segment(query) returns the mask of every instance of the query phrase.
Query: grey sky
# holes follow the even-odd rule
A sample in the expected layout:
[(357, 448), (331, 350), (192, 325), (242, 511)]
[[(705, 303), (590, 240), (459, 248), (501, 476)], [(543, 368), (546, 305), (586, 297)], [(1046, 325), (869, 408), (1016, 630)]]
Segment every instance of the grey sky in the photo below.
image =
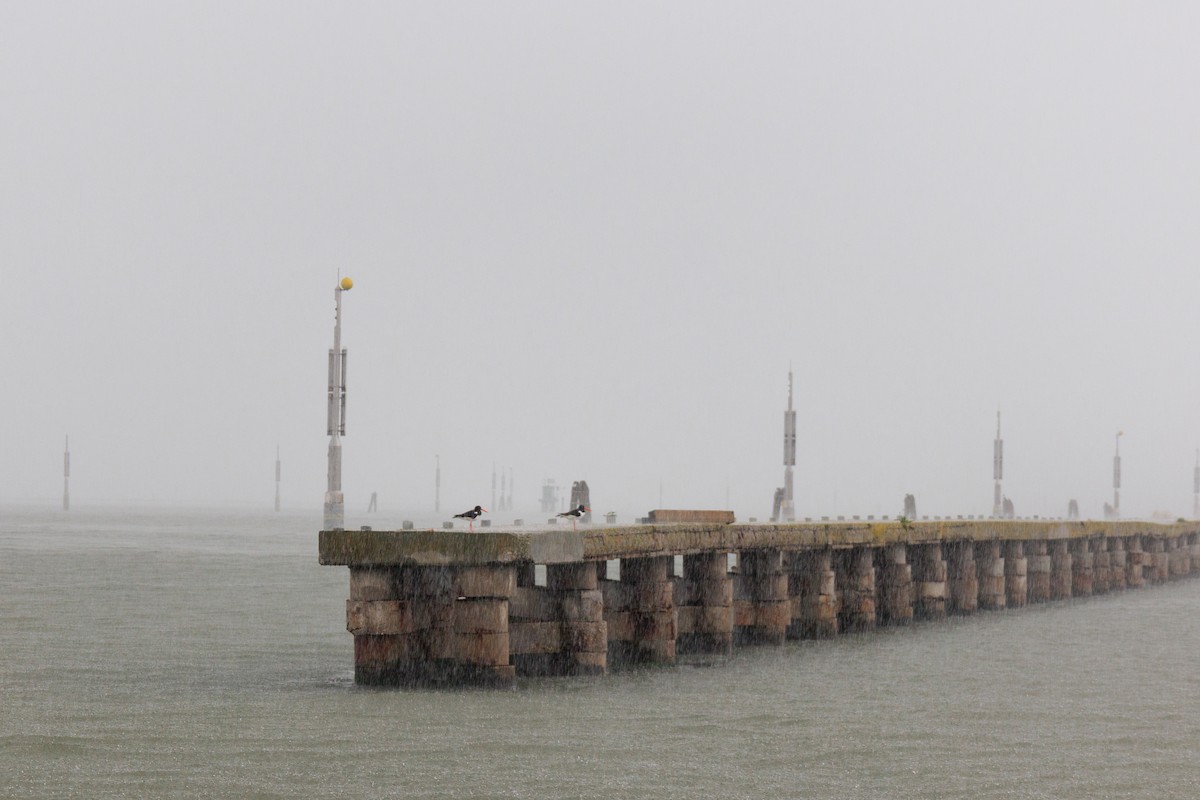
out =
[(916, 493), (922, 513), (987, 513), (991, 506), (991, 447), (997, 406), (1005, 412), (1006, 491), (1022, 514), (1062, 514), (1072, 496), (1091, 517), (1110, 496), (1113, 435), (1123, 428), (1125, 513), (1190, 514), (1192, 467), (1200, 434), (1194, 310), (1200, 293), (1198, 5), (1189, 3), (549, 4), (5, 4), (0, 7), (0, 263), (5, 286), (0, 502), (53, 501), (60, 489), (62, 435), (71, 433), (76, 502), (271, 503), (275, 443), (283, 448), (285, 505), (319, 507), (325, 482), (324, 385), (337, 271), (357, 282), (344, 301), (350, 392), (344, 462), (348, 512), (378, 491), (384, 508), (430, 508), (434, 454), (442, 455), (444, 505), (489, 504), (492, 462), (515, 469), (518, 508), (534, 508), (541, 479), (588, 479), (597, 510), (644, 511), (657, 505), (660, 479), (666, 506), (723, 507), (765, 518), (782, 475), (782, 418), (789, 361), (795, 366), (798, 416), (797, 513), (899, 513), (904, 492)]

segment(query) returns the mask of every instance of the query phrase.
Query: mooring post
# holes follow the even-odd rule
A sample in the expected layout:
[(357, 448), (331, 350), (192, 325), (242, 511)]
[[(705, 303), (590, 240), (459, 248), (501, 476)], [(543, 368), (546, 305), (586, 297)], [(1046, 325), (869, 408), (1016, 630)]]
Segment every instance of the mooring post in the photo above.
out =
[(1047, 602), (1052, 596), (1051, 586), (1052, 564), (1052, 558), (1049, 554), (1048, 544), (1045, 540), (1040, 539), (1029, 541), (1026, 547), (1028, 554), (1028, 598), (1031, 603)]
[(1005, 564), (1000, 541), (993, 540), (976, 543), (974, 552), (979, 593), (978, 608), (988, 610), (1005, 609), (1006, 603)]
[(838, 633), (836, 579), (832, 563), (833, 550), (826, 547), (820, 549), (796, 551), (787, 554), (788, 584), (792, 619), (788, 631), (789, 638), (831, 638)]
[(1025, 543), (1018, 540), (1010, 540), (1003, 543), (1004, 561), (1004, 581), (1006, 604), (1008, 608), (1018, 608), (1026, 605), (1028, 597), (1028, 563), (1025, 553)]
[(953, 542), (946, 545), (950, 598), (950, 605), (948, 610), (952, 613), (963, 614), (973, 613), (978, 609), (979, 587), (974, 552), (975, 548), (972, 542)]
[(908, 548), (913, 567), (914, 595), (914, 615), (922, 619), (939, 619), (945, 617), (947, 610), (947, 565), (943, 557), (943, 549), (941, 543), (913, 545)]
[(788, 575), (784, 573), (782, 552), (777, 548), (741, 551), (738, 556), (739, 573), (734, 580), (734, 636), (738, 642), (748, 644), (783, 644), (791, 619), (791, 605), (788, 599)]
[(683, 555), (682, 606), (677, 607), (678, 627), (676, 645), (677, 653), (729, 654), (732, 650), (733, 634), (733, 581), (728, 572), (728, 554), (724, 552)]
[(1068, 599), (1072, 597), (1073, 580), (1072, 575), (1072, 555), (1069, 548), (1069, 539), (1056, 539), (1051, 541), (1051, 574), (1050, 597), (1054, 600)]
[(896, 543), (876, 549), (877, 601), (878, 618), (881, 624), (898, 625), (910, 624), (914, 616), (913, 597), (912, 565), (907, 562), (907, 549), (904, 543)]
[(1115, 536), (1106, 538), (1106, 545), (1108, 549), (1109, 569), (1109, 591), (1120, 591), (1125, 589), (1127, 585), (1127, 554), (1125, 550), (1125, 541), (1120, 537)]

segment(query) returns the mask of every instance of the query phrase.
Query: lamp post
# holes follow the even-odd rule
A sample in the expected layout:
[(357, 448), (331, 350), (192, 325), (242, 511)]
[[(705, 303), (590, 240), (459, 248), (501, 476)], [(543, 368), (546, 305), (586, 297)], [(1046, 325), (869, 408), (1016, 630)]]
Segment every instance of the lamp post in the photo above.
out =
[(333, 347), (329, 352), (328, 400), (327, 413), (327, 433), (330, 437), (328, 456), (328, 470), (327, 489), (324, 500), (324, 530), (330, 530), (344, 527), (344, 499), (341, 483), (341, 446), (340, 437), (345, 435), (346, 397), (346, 361), (347, 351), (341, 347), (341, 297), (343, 292), (352, 289), (353, 283), (349, 277), (345, 277), (335, 286), (335, 318)]

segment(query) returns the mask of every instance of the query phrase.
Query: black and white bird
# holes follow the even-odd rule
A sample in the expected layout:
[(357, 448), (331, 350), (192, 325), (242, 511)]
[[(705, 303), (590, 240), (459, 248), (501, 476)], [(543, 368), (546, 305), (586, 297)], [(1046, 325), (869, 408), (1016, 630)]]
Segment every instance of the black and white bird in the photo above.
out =
[(463, 518), (468, 519), (470, 531), (473, 532), (473, 521), (487, 510), (478, 505), (477, 504), (473, 509), (454, 515), (454, 518)]
[(573, 530), (576, 530), (576, 521), (586, 512), (590, 512), (590, 508), (588, 508), (581, 503), (578, 507), (565, 512), (559, 513), (557, 517), (570, 517), (572, 521)]

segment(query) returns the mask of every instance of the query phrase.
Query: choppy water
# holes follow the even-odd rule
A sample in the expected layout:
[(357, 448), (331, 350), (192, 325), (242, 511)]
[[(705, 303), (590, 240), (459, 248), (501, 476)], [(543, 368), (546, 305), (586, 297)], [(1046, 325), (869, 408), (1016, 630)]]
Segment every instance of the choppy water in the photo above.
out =
[(1200, 794), (1200, 581), (819, 642), (746, 650), (718, 663), (580, 679), (525, 681), (513, 692), (364, 690), (353, 685), (351, 636), (343, 629), (348, 570), (316, 565), (316, 516), (78, 510), (58, 512), (0, 508), (0, 798), (242, 797), (452, 797), (1193, 798)]

